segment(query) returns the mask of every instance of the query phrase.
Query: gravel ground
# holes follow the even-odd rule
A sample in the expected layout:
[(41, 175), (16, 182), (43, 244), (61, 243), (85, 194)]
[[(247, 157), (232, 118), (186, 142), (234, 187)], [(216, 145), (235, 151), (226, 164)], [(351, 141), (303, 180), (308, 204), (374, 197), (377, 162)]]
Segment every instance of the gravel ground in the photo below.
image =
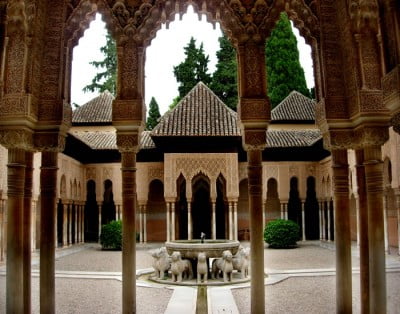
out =
[[(335, 276), (330, 276), (292, 277), (273, 285), (267, 285), (265, 289), (266, 313), (335, 313)], [(56, 301), (57, 313), (85, 314), (98, 313), (121, 313), (121, 301), (122, 285), (121, 281), (113, 279), (56, 278)], [(286, 250), (265, 249), (265, 268), (273, 270), (284, 270), (326, 268), (335, 268), (335, 252), (331, 249), (322, 248), (314, 243), (300, 243), (299, 248)], [(102, 251), (98, 245), (85, 245), (68, 255), (73, 250), (69, 249), (57, 251), (58, 255), (63, 256), (56, 259), (56, 270), (76, 271), (121, 272), (121, 252), (111, 251)], [(137, 286), (137, 312), (141, 314), (164, 313), (173, 291), (161, 286), (147, 288)], [(387, 274), (388, 314), (400, 314), (400, 272)], [(138, 245), (136, 254), (137, 258), (137, 269), (150, 268), (152, 261), (149, 251), (162, 246), (161, 242), (149, 245)], [(250, 313), (250, 288), (232, 289), (233, 295), (241, 314)], [(32, 280), (32, 313), (39, 313), (39, 279), (35, 276)], [(359, 313), (359, 275), (355, 274), (353, 278), (353, 313)], [(5, 313), (5, 276), (0, 276), (0, 313)], [(400, 265), (400, 258), (396, 255), (391, 255), (387, 258)], [(353, 257), (353, 267), (357, 267), (359, 263), (357, 257)], [(37, 270), (38, 265), (32, 267)], [(248, 246), (249, 242), (242, 245)]]

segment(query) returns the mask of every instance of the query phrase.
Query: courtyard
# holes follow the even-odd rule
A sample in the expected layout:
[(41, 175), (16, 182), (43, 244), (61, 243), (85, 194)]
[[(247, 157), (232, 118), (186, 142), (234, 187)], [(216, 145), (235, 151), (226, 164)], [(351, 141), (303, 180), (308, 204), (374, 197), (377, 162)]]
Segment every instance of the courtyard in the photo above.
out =
[[(265, 281), (265, 295), (266, 313), (335, 313), (335, 251), (333, 242), (307, 241), (299, 243), (299, 247), (295, 249), (280, 250), (264, 248), (265, 271), (268, 275)], [(99, 244), (83, 244), (56, 251), (56, 313), (121, 313), (122, 275), (121, 251), (102, 251)], [(137, 313), (195, 313), (195, 306), (197, 298), (197, 288), (157, 284), (146, 280), (142, 276), (137, 279)], [(244, 284), (219, 287), (209, 287), (207, 291), (208, 313), (250, 313), (250, 289), (249, 284)], [(400, 257), (394, 252), (386, 256), (387, 280), (387, 313), (400, 313)], [(136, 256), (137, 275), (150, 269), (152, 263), (151, 250), (160, 247), (162, 243), (138, 244)], [(360, 303), (359, 262), (357, 245), (353, 243), (352, 249), (353, 283), (353, 313), (360, 313)], [(32, 277), (32, 313), (39, 313), (39, 278), (38, 251), (33, 256)], [(6, 271), (3, 263), (0, 268), (0, 313), (5, 313)], [(248, 246), (249, 242), (243, 242), (243, 246)]]

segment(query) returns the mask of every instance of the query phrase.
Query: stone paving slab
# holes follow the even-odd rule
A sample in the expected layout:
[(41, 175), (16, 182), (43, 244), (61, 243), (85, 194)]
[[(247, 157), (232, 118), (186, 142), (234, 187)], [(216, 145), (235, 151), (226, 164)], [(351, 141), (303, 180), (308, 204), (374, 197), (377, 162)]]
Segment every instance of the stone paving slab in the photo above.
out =
[(232, 294), (231, 289), (227, 288), (220, 287), (218, 288), (208, 288), (207, 294), (208, 304), (208, 314), (240, 314)]
[(187, 287), (176, 287), (169, 301), (165, 314), (176, 314), (180, 313), (189, 314), (195, 314), (196, 312), (197, 288)]

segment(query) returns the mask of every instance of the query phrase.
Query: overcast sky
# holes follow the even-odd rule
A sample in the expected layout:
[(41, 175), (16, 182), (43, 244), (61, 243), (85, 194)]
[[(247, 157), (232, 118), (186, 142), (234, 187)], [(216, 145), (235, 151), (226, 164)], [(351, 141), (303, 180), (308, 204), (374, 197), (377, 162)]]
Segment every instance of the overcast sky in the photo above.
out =
[[(205, 53), (210, 56), (209, 73), (215, 72), (216, 52), (219, 48), (218, 38), (222, 35), (219, 25), (214, 30), (211, 23), (205, 21), (205, 15), (200, 22), (197, 14), (193, 13), (193, 9), (190, 5), (181, 22), (177, 16), (174, 22), (170, 23), (169, 28), (164, 25), (157, 33), (146, 52), (145, 78), (145, 103), (149, 104), (151, 97), (155, 97), (159, 105), (161, 114), (168, 110), (169, 105), (178, 94), (178, 85), (173, 74), (173, 67), (182, 62), (185, 57), (183, 47), (187, 45), (191, 37), (195, 37), (197, 45), (203, 42)], [(82, 88), (90, 83), (97, 71), (89, 62), (95, 60), (99, 61), (104, 58), (99, 48), (105, 45), (105, 24), (101, 21), (101, 17), (97, 15), (96, 20), (91, 23), (89, 29), (85, 31), (84, 37), (80, 39), (79, 45), (74, 48), (73, 57), (71, 97), (72, 103), (83, 104), (95, 97), (98, 93), (82, 93)], [(299, 35), (297, 29), (293, 28), (297, 37), (300, 54), (300, 61), (305, 71), (308, 88), (314, 86), (314, 82), (311, 55), (311, 49)]]

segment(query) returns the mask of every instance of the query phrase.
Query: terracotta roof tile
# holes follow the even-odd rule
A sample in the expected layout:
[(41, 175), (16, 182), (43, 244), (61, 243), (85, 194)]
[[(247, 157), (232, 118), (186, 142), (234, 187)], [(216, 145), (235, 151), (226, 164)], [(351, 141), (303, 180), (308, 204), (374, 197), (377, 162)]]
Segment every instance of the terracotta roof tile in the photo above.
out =
[(73, 111), (72, 118), (72, 123), (80, 123), (78, 124), (87, 123), (112, 123), (112, 101), (114, 100), (114, 96), (109, 92), (105, 91), (85, 104), (78, 108)]
[(97, 131), (91, 132), (87, 131), (73, 131), (69, 133), (87, 145), (91, 148), (95, 150), (112, 150), (117, 149), (116, 140), (116, 133), (108, 131)]
[(140, 144), (140, 148), (143, 149), (149, 149), (156, 148), (155, 144), (150, 136), (151, 131), (144, 131), (142, 134)]
[(267, 130), (267, 147), (276, 148), (281, 147), (279, 148), (286, 147), (308, 147), (313, 145), (322, 138), (321, 131), (313, 129), (307, 130)]
[(315, 102), (309, 98), (296, 91), (292, 91), (288, 96), (271, 111), (271, 116), (272, 120), (285, 121), (303, 121), (301, 120), (311, 121), (315, 120)]
[(204, 84), (200, 82), (179, 102), (175, 108), (168, 112), (161, 118), (159, 123), (153, 130), (151, 136), (240, 136), (240, 130), (237, 124), (237, 114), (229, 108)]

